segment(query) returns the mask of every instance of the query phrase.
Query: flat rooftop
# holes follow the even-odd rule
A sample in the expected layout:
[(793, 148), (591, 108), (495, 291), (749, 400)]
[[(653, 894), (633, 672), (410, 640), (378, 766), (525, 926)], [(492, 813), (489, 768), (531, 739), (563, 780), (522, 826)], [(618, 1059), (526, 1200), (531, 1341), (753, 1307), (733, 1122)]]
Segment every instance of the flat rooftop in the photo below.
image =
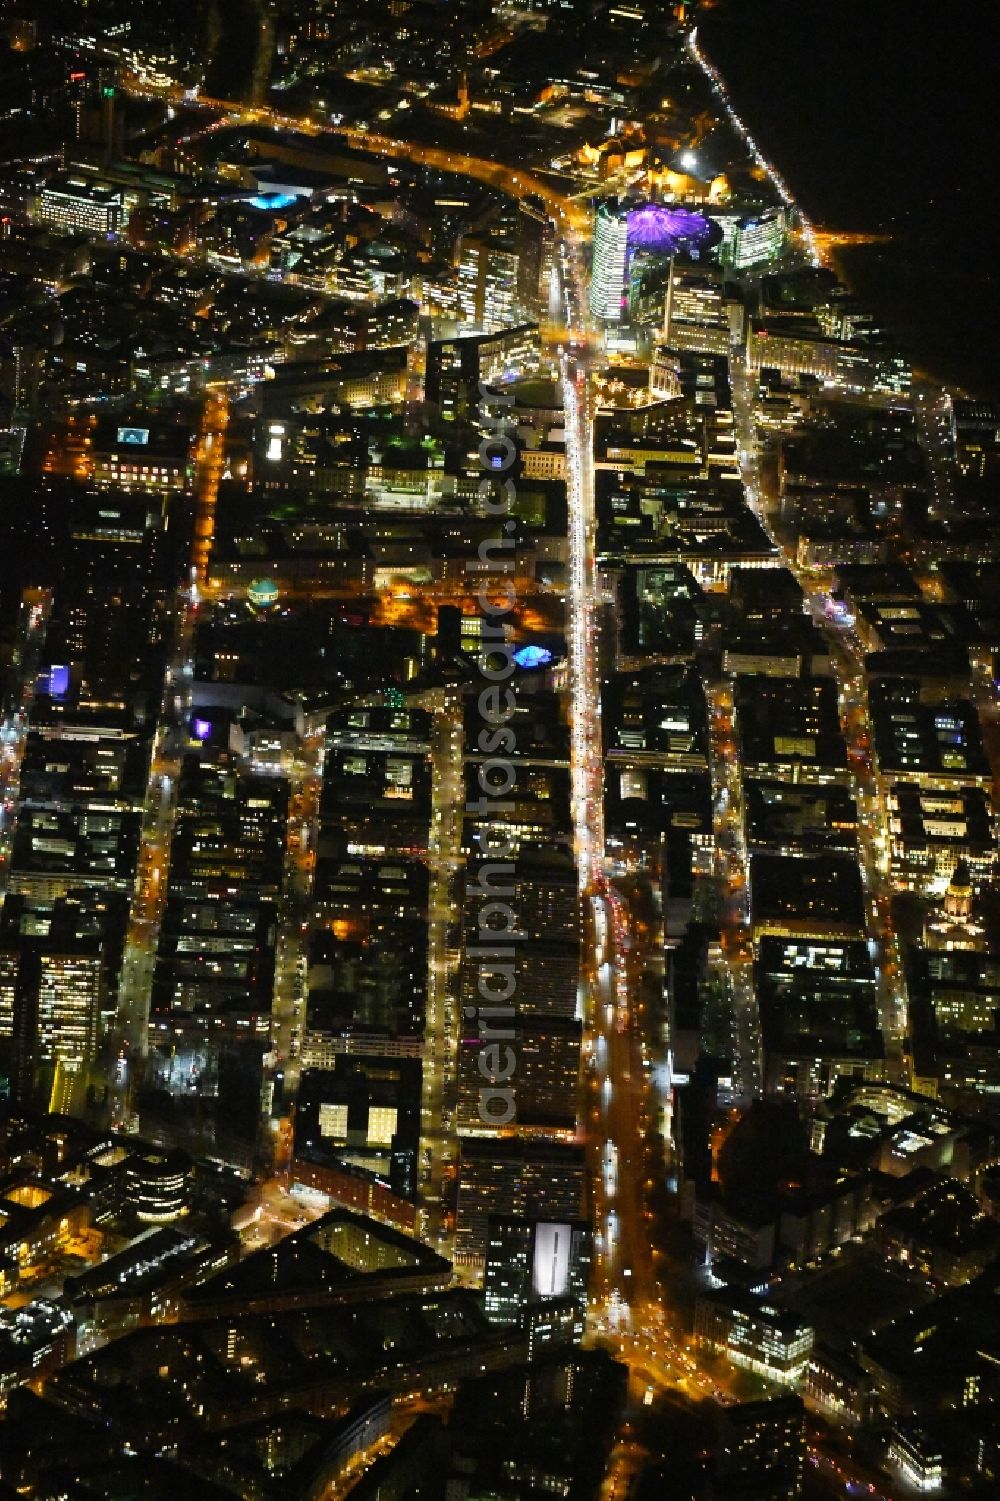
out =
[(423, 1277), (429, 1285), (449, 1276), (451, 1263), (416, 1240), (346, 1208), (336, 1208), (312, 1224), (189, 1289), (184, 1297), (192, 1314), (201, 1306), (285, 1301), (304, 1306), (314, 1302), (355, 1300), (391, 1290), (393, 1284)]
[(844, 856), (828, 855), (821, 858), (798, 858), (759, 853), (751, 856), (750, 867), (751, 908), (754, 925), (774, 929), (787, 923), (792, 930), (840, 931), (860, 937), (865, 933), (865, 901), (860, 869), (856, 860)]

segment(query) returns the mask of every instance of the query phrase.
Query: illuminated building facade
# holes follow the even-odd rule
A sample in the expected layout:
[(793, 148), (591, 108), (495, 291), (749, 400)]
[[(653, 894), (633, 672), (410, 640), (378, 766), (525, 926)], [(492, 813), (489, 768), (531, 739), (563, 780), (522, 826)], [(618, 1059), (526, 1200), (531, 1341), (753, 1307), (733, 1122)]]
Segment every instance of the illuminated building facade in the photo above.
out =
[(940, 1491), (943, 1480), (943, 1458), (940, 1443), (924, 1428), (914, 1422), (900, 1419), (893, 1425), (889, 1446), (889, 1460), (904, 1482), (922, 1492)]
[(104, 188), (82, 176), (61, 174), (50, 181), (42, 191), (38, 203), (38, 217), (42, 223), (66, 232), (78, 232), (96, 235), (113, 235), (118, 233), (122, 219), (122, 199), (118, 192)]
[(180, 1153), (161, 1154), (152, 1153), (129, 1159), (126, 1174), (128, 1202), (142, 1224), (168, 1224), (187, 1213), (190, 1178), (190, 1162)]
[(494, 1322), (517, 1323), (528, 1306), (545, 1300), (572, 1297), (581, 1309), (586, 1307), (588, 1281), (593, 1251), (593, 1232), (588, 1222), (551, 1223), (547, 1221), (504, 1216), (490, 1216), (486, 1254), (485, 1301), (487, 1316)]
[(734, 1288), (728, 1287), (700, 1296), (696, 1307), (694, 1332), (696, 1344), (725, 1355), (728, 1360), (772, 1381), (788, 1385), (798, 1383), (805, 1375), (814, 1340), (814, 1330), (786, 1313)]
[(628, 210), (622, 204), (602, 203), (598, 209), (595, 222), (589, 303), (592, 314), (605, 323), (617, 323), (623, 320), (626, 304), (626, 273), (628, 254)]
[(467, 1138), (461, 1144), (456, 1244), (457, 1259), (467, 1261), (484, 1259), (488, 1240), (488, 1220), (491, 1215), (511, 1216), (572, 1223), (579, 1220), (586, 1173), (583, 1149), (577, 1145), (543, 1141)]
[(119, 488), (126, 491), (166, 495), (188, 491), (193, 480), (192, 433), (182, 426), (154, 426), (143, 420), (134, 423), (104, 422), (98, 428), (93, 448), (94, 476), (98, 485)]
[(59, 1064), (69, 1075), (79, 1072), (95, 1057), (101, 1000), (103, 960), (96, 946), (81, 941), (74, 952), (50, 952), (44, 940), (20, 939), (19, 950), (0, 953), (0, 1048), (7, 1054), (11, 1095), (22, 1104), (31, 1100), (38, 1069), (50, 1071)]
[(744, 217), (737, 222), (733, 235), (731, 251), (732, 263), (735, 269), (741, 270), (776, 260), (784, 250), (788, 233), (787, 211), (783, 205), (758, 215)]
[(512, 375), (524, 375), (538, 368), (540, 356), (540, 338), (537, 324), (523, 324), (491, 334), (430, 341), (427, 353), (425, 387), (427, 401), (437, 406), (443, 420), (452, 421), (467, 417), (477, 409), (481, 399), (479, 389), (480, 382), (496, 382)]
[(75, 1069), (93, 1058), (96, 1045), (99, 1003), (101, 991), (101, 959), (95, 955), (47, 955), (42, 957), (38, 1002), (38, 1027), (39, 1055), (42, 1062), (60, 1061)]
[(676, 350), (689, 350), (728, 355), (731, 339), (728, 309), (720, 273), (711, 268), (680, 266), (672, 259), (665, 303), (663, 329), (666, 344)]
[(716, 247), (722, 239), (722, 229), (700, 211), (679, 205), (656, 203), (638, 204), (612, 200), (602, 203), (597, 210), (594, 232), (590, 294), (591, 313), (603, 322), (612, 324), (624, 321), (627, 315), (629, 281), (639, 287), (642, 266), (647, 261), (666, 261), (680, 253), (698, 259)]
[(457, 270), (458, 298), (462, 325), (477, 331), (492, 334), (510, 326), (515, 320), (519, 274), (520, 258), (513, 244), (506, 238), (470, 236), (464, 239), (460, 250)]
[(747, 363), (750, 370), (772, 369), (787, 377), (810, 376), (827, 385), (854, 391), (904, 392), (909, 388), (911, 373), (905, 360), (888, 353), (880, 344), (860, 340), (846, 341), (828, 337), (814, 319), (778, 317), (751, 321), (747, 341)]

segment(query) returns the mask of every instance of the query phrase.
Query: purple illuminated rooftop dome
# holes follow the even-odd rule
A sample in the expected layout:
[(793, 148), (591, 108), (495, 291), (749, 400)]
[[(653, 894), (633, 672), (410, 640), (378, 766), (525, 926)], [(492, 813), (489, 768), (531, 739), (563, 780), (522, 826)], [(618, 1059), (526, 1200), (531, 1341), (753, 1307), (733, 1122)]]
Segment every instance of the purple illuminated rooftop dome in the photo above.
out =
[(699, 210), (677, 205), (650, 203), (629, 211), (627, 221), (627, 240), (630, 248), (669, 256), (682, 251), (702, 253), (718, 244), (722, 238), (722, 228)]

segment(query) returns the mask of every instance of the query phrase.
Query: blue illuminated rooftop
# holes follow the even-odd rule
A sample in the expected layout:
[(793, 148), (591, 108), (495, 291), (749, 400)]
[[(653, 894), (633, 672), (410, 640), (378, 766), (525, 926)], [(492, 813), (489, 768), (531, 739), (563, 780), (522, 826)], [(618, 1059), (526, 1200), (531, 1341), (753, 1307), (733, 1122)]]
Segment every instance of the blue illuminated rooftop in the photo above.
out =
[(298, 195), (276, 192), (255, 195), (248, 200), (249, 205), (260, 210), (271, 211), (279, 211), (295, 204), (298, 200)]
[(552, 660), (552, 653), (547, 649), (534, 644), (528, 644), (514, 653), (514, 662), (523, 669), (532, 669), (549, 664)]

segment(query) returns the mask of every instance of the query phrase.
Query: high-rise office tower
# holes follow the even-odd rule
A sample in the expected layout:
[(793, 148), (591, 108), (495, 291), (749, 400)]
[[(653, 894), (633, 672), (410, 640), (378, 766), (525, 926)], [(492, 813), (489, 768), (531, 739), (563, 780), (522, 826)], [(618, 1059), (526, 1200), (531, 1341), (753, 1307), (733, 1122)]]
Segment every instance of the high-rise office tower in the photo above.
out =
[(626, 304), (626, 281), (628, 234), (628, 211), (624, 206), (613, 202), (604, 202), (597, 210), (594, 232), (591, 282), (589, 298), (591, 311), (595, 317), (605, 322), (616, 323), (622, 321)]
[(64, 1089), (72, 1091), (85, 1080), (86, 1068), (96, 1055), (102, 1001), (111, 989), (110, 977), (120, 961), (125, 907), (102, 892), (81, 891), (50, 899), (8, 893), (0, 923), (0, 1069), (8, 1080), (11, 1097), (20, 1105), (30, 1105), (38, 1089), (37, 1100), (50, 1099), (53, 1077), (58, 1073)]
[(540, 1140), (533, 1141), (470, 1137), (463, 1140), (459, 1166), (456, 1253), (460, 1263), (485, 1257), (488, 1235), (488, 1218), (494, 1215), (572, 1224), (581, 1217), (586, 1171), (583, 1149), (579, 1145)]
[(580, 929), (580, 912), (577, 871), (571, 853), (562, 845), (525, 845), (506, 874), (491, 861), (469, 867), (466, 883), (464, 923), (465, 950), (462, 969), (462, 995), (465, 1005), (476, 1006), (481, 982), (491, 973), (490, 960), (479, 955), (477, 917), (486, 891), (495, 892), (511, 902), (522, 937), (516, 946), (513, 960), (516, 976), (514, 1005), (520, 1015), (573, 1018), (577, 1012)]
[(520, 258), (513, 238), (500, 234), (463, 237), (458, 261), (458, 295), (462, 324), (476, 331), (495, 333), (515, 323), (520, 267)]
[(730, 342), (729, 317), (721, 273), (713, 267), (699, 266), (679, 266), (672, 258), (665, 299), (663, 333), (665, 344), (673, 351), (688, 350), (722, 354), (728, 354)]
[(45, 940), (23, 939), (18, 950), (0, 952), (0, 1039), (9, 1057), (10, 1094), (20, 1104), (30, 1103), (37, 1068), (61, 1064), (66, 1072), (76, 1075), (94, 1056), (97, 1038), (103, 962), (99, 952), (46, 952)]
[[(493, 1126), (483, 1117), (481, 1098), (484, 1084), (483, 1049), (490, 1047), (491, 1030), (481, 1031), (475, 1022), (467, 1023), (459, 1054), (458, 1071), (458, 1126), (461, 1133), (483, 1134), (501, 1127), (508, 1133), (512, 1127), (527, 1127), (533, 1134), (546, 1131), (562, 1135), (576, 1130), (579, 1106), (579, 1077), (582, 1023), (573, 1018), (530, 1013), (511, 1020), (509, 1045), (516, 1060), (516, 1077), (512, 1091), (513, 1115)], [(494, 1028), (497, 1020), (486, 1015)]]

